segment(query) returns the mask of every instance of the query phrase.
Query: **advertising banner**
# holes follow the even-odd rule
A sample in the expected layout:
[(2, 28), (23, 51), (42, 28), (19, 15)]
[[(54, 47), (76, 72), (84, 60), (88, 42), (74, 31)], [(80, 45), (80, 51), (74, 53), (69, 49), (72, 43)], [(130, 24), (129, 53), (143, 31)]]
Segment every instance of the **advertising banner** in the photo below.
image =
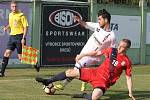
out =
[(146, 20), (147, 24), (147, 28), (145, 29), (147, 29), (146, 36), (146, 44), (150, 44), (150, 13), (147, 13), (147, 22)]
[(42, 26), (41, 39), (41, 65), (45, 65), (43, 66), (50, 65), (67, 65), (74, 64), (75, 62), (75, 57), (81, 50), (85, 44), (87, 40), (88, 36), (88, 30), (87, 30), (79, 25), (79, 24), (74, 18), (76, 15), (85, 21), (89, 20), (88, 19), (88, 6), (84, 6), (66, 5), (49, 5), (43, 4), (42, 7), (42, 21), (41, 28)]
[(130, 39), (132, 43), (131, 48), (140, 48), (140, 42), (141, 26), (141, 17), (139, 16), (126, 16), (116, 15), (112, 15), (111, 25), (112, 31), (113, 29), (116, 35), (117, 41), (118, 43), (121, 39), (126, 38)]

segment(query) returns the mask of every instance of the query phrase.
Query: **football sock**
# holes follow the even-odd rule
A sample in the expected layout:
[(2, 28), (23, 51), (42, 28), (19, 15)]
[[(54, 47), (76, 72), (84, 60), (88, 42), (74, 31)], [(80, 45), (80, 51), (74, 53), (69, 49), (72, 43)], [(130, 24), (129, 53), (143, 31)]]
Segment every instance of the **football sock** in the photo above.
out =
[(68, 78), (67, 78), (63, 81), (63, 85), (64, 87), (74, 79), (75, 78), (70, 77)]
[(47, 79), (47, 83), (51, 83), (57, 81), (63, 80), (67, 78), (69, 77), (67, 77), (65, 72), (62, 72), (49, 79)]
[(81, 91), (85, 91), (87, 88), (87, 83), (86, 82), (82, 82), (81, 89)]
[(4, 74), (7, 64), (8, 66), (9, 57), (3, 57), (2, 65), (1, 72), (3, 74)]
[(38, 61), (34, 66), (34, 67), (36, 70), (36, 72), (39, 72), (40, 70), (40, 64), (39, 66)]

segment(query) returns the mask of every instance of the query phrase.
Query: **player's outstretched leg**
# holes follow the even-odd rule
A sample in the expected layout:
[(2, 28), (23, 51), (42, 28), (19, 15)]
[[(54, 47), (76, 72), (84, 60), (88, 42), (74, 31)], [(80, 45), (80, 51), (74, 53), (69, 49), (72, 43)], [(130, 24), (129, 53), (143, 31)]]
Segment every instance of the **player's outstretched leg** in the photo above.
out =
[[(53, 87), (57, 90), (63, 90), (67, 84), (71, 82), (74, 78), (73, 77), (69, 77), (64, 80), (63, 81), (61, 84), (58, 84)], [(78, 70), (79, 68), (78, 67), (74, 67), (74, 70)]]
[(41, 83), (47, 86), (51, 83), (57, 81), (63, 80), (67, 78), (69, 77), (67, 77), (65, 72), (61, 72), (63, 73), (60, 73), (51, 78), (47, 79), (45, 79), (38, 77), (35, 78), (36, 81)]
[(59, 91), (60, 90), (64, 90), (65, 86), (73, 80), (75, 78), (65, 78), (67, 79), (63, 80), (64, 81), (60, 84), (55, 85), (54, 88)]

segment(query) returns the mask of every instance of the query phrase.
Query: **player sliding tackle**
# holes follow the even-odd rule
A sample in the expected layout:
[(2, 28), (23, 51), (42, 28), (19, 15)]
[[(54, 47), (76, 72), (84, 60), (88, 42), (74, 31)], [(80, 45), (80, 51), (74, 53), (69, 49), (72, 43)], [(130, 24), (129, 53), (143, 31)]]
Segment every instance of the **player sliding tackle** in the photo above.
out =
[[(77, 17), (75, 18), (80, 24), (82, 26), (93, 31), (94, 31), (94, 32), (88, 40), (87, 42), (80, 53), (81, 54), (89, 52), (95, 50), (102, 50), (109, 47), (115, 47), (115, 35), (113, 31), (111, 31), (110, 26), (111, 15), (104, 9), (103, 9), (98, 12), (98, 23), (89, 22), (85, 22), (80, 19)], [(87, 57), (84, 57), (78, 61), (75, 65), (75, 69), (80, 69), (82, 67), (86, 67), (86, 66), (95, 64), (100, 61), (100, 56), (99, 58), (95, 56), (96, 57), (85, 56)], [(57, 85), (54, 87), (58, 90), (63, 90), (66, 85), (72, 80), (72, 78), (68, 78), (63, 81), (63, 84)], [(85, 89), (85, 83), (83, 83), (81, 89), (81, 91), (84, 91)]]
[(69, 78), (75, 78), (81, 80), (85, 82), (89, 82), (93, 87), (93, 90), (92, 95), (91, 95), (84, 93), (77, 96), (79, 96), (85, 98), (89, 100), (98, 100), (105, 92), (110, 86), (114, 85), (119, 78), (123, 71), (124, 69), (127, 82), (127, 86), (129, 93), (129, 97), (130, 97), (134, 100), (135, 100), (132, 93), (132, 81), (131, 77), (132, 73), (131, 61), (130, 60), (126, 54), (126, 52), (131, 45), (131, 41), (127, 39), (122, 39), (119, 44), (118, 48), (108, 48), (104, 50), (100, 51), (100, 50), (88, 52), (77, 55), (76, 60), (76, 62), (79, 62), (82, 58), (87, 56), (94, 57), (96, 56), (99, 57), (102, 55), (106, 56), (105, 57), (105, 59), (101, 65), (98, 66), (100, 67), (94, 68), (89, 68), (73, 69), (69, 69), (66, 71), (58, 74), (53, 77), (48, 79), (44, 79), (39, 77), (36, 78), (36, 81), (40, 82), (47, 86), (49, 84), (53, 82), (63, 80)]

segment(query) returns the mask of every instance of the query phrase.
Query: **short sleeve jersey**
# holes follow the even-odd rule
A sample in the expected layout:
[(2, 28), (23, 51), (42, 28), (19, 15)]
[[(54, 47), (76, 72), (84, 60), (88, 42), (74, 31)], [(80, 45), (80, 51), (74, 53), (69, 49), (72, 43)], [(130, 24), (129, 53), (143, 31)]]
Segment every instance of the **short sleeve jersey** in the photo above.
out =
[(82, 50), (81, 53), (84, 52), (82, 53), (89, 52), (95, 50), (101, 50), (105, 49), (109, 47), (115, 47), (115, 41), (116, 43), (115, 35), (113, 31), (108, 32), (104, 30), (101, 28), (100, 27), (98, 23), (86, 22), (87, 23), (86, 28), (90, 29), (91, 30), (95, 32), (90, 36), (90, 37), (85, 45)]
[(9, 25), (11, 30), (10, 35), (24, 34), (23, 33), (24, 26), (25, 27), (29, 26), (28, 25), (27, 19), (24, 15), (24, 14), (18, 11), (19, 12), (13, 13), (12, 11), (9, 15)]
[(117, 54), (117, 56), (115, 62), (113, 62), (114, 66), (113, 64), (114, 69), (113, 72), (112, 80), (110, 80), (110, 63), (113, 63), (109, 60), (111, 59), (109, 58), (112, 51), (112, 48), (107, 48), (109, 49), (106, 49), (100, 52), (105, 55), (106, 59), (105, 60), (100, 66), (99, 68), (98, 66), (98, 72), (100, 75), (101, 76), (108, 81), (106, 82), (109, 83), (110, 83), (110, 81), (114, 84), (119, 78), (123, 71), (124, 69), (125, 71), (125, 72), (127, 76), (131, 76), (131, 68), (132, 70), (131, 66), (131, 62), (127, 55), (125, 55)]

